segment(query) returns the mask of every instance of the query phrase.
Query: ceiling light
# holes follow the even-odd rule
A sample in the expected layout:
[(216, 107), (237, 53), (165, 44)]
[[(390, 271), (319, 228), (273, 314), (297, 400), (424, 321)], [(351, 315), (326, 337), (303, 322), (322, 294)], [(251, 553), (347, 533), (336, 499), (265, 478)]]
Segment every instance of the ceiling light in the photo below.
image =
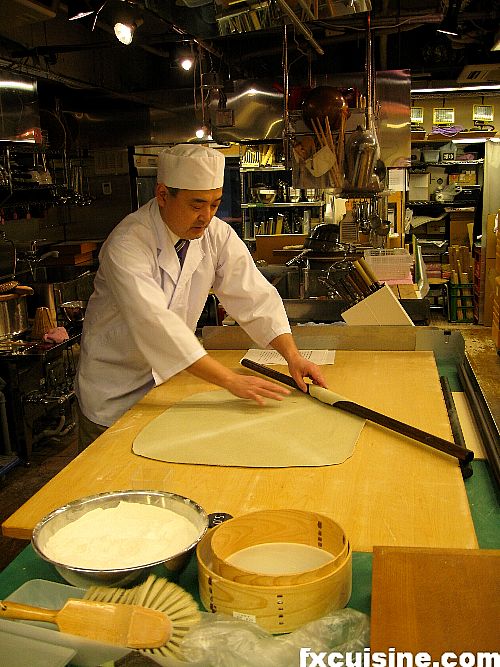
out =
[(115, 35), (120, 42), (125, 45), (129, 45), (133, 41), (133, 37), (136, 27), (135, 22), (127, 23), (117, 22), (114, 26), (114, 31)]
[(202, 126), (196, 130), (195, 134), (198, 139), (204, 139), (208, 141), (212, 141), (213, 140), (210, 128), (206, 125)]
[(92, 8), (87, 0), (67, 0), (68, 20), (78, 20), (94, 13), (95, 9)]
[(412, 88), (409, 92), (413, 95), (432, 93), (476, 92), (499, 91), (500, 89), (500, 84), (487, 85), (444, 87), (420, 88)]
[(500, 30), (498, 30), (495, 35), (494, 39), (493, 44), (490, 50), (493, 51), (500, 51)]
[(442, 33), (454, 36), (458, 36), (459, 32), (458, 23), (459, 11), (460, 13), (461, 0), (449, 0), (448, 10), (443, 20), (440, 25), (437, 29), (437, 31)]
[(136, 29), (142, 25), (144, 21), (140, 16), (138, 9), (135, 3), (126, 1), (127, 2), (120, 3), (121, 7), (114, 12), (114, 21), (112, 21), (115, 35), (122, 44), (129, 45), (133, 40)]
[(182, 69), (186, 70), (184, 71), (189, 71), (192, 67), (194, 63), (194, 62), (193, 58), (189, 57), (188, 57), (181, 59), (180, 64)]

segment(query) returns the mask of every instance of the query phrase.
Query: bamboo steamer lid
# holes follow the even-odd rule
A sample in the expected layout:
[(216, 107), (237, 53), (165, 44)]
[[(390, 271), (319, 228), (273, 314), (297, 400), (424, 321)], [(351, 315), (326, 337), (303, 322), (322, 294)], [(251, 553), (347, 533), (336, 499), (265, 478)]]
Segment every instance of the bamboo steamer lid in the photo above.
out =
[[(290, 632), (310, 621), (315, 620), (345, 606), (350, 599), (352, 584), (352, 556), (347, 539), (345, 554), (337, 563), (337, 567), (326, 573), (318, 572), (316, 577), (309, 581), (280, 584), (261, 585), (253, 583), (244, 583), (226, 578), (214, 570), (217, 559), (212, 550), (212, 539), (225, 523), (205, 535), (198, 545), (197, 550), (199, 589), (201, 602), (208, 611), (223, 613), (252, 621), (272, 633), (283, 633)], [(265, 520), (265, 515), (283, 511), (275, 510), (267, 512), (252, 513), (261, 520)], [(304, 513), (311, 514), (311, 522), (318, 519), (316, 513)]]
[[(222, 523), (211, 535), (211, 545), (214, 571), (225, 578), (241, 583), (264, 585), (298, 584), (316, 580), (322, 576), (334, 571), (340, 567), (349, 553), (348, 541), (341, 527), (331, 519), (321, 514), (299, 510), (269, 510), (250, 513)], [(287, 570), (286, 559), (279, 564), (281, 571), (268, 574), (239, 566), (231, 559), (237, 553), (250, 548), (273, 543), (284, 543), (293, 553), (293, 545), (302, 545), (322, 550), (330, 559), (322, 565), (317, 566), (313, 564), (309, 567), (306, 559), (302, 571)], [(307, 552), (300, 557), (307, 557)], [(311, 558), (313, 562), (317, 559)]]

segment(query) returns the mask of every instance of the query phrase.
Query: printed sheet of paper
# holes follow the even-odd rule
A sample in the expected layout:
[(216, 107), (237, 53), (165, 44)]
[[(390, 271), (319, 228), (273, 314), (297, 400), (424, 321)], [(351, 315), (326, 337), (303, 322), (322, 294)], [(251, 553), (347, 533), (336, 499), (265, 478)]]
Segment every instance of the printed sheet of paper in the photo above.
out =
[[(287, 363), (283, 356), (275, 350), (261, 349), (249, 349), (243, 358), (248, 359), (254, 362), (264, 365), (287, 365)], [(335, 356), (335, 350), (300, 350), (301, 355), (307, 359), (318, 365), (334, 364)]]
[(133, 442), (133, 452), (137, 455), (173, 463), (247, 467), (265, 467), (325, 466), (342, 463), (351, 456), (365, 421), (331, 407), (305, 394), (293, 392), (281, 401), (268, 401), (264, 407), (238, 398), (224, 390), (196, 393), (174, 405), (145, 426)]

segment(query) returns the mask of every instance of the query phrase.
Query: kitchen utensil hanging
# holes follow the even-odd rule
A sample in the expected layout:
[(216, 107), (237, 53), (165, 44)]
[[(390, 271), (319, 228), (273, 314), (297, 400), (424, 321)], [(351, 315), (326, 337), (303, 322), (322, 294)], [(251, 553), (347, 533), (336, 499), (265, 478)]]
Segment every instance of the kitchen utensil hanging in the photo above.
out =
[(367, 100), (364, 129), (359, 124), (346, 143), (346, 174), (348, 183), (347, 189), (352, 191), (379, 190), (380, 184), (377, 177), (374, 178), (374, 169), (380, 154), (380, 150), (375, 127), (375, 114), (374, 110), (375, 100), (375, 91), (373, 61), (373, 55), (370, 12), (367, 16), (366, 37), (366, 84)]

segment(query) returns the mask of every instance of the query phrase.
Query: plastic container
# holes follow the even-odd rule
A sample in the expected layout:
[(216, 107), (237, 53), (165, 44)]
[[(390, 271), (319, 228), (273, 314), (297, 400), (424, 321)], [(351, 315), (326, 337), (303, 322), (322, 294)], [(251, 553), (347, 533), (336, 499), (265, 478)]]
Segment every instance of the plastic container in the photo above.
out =
[(440, 151), (438, 150), (423, 150), (422, 152), (423, 160), (424, 162), (435, 163), (440, 161)]
[(412, 282), (411, 271), (414, 261), (413, 256), (408, 253), (405, 249), (399, 248), (394, 249), (376, 250), (364, 250), (364, 256), (366, 261), (373, 271), (379, 281), (391, 282)]

